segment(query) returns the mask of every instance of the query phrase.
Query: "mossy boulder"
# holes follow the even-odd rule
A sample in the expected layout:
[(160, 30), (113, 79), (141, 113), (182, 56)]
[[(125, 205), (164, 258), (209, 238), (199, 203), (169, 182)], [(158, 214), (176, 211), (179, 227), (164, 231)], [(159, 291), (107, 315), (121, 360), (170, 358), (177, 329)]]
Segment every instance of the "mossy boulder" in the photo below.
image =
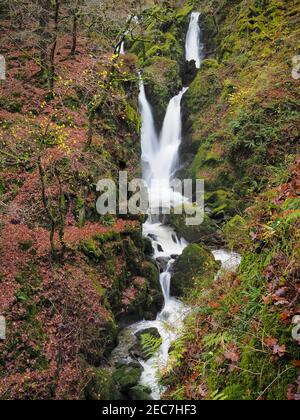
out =
[(138, 386), (131, 388), (129, 392), (128, 393), (130, 399), (134, 401), (146, 401), (153, 400), (153, 398), (151, 396), (151, 389), (147, 387), (141, 386), (143, 385), (138, 385)]
[(160, 283), (160, 274), (157, 266), (153, 262), (149, 261), (144, 261), (141, 266), (141, 270), (142, 274), (146, 279), (148, 284), (147, 299), (147, 303), (145, 307), (144, 305), (144, 310), (142, 318), (149, 319), (155, 319), (156, 314), (161, 308), (163, 304), (163, 296)]
[(87, 400), (97, 401), (102, 400), (109, 400), (116, 401), (122, 399), (122, 394), (118, 390), (115, 382), (112, 377), (111, 369), (101, 368), (96, 369), (92, 369), (89, 375), (89, 381), (84, 391), (84, 398)]
[(118, 389), (123, 393), (127, 392), (132, 388), (138, 385), (141, 377), (142, 371), (143, 370), (141, 365), (137, 363), (132, 363), (130, 364), (122, 365), (116, 369), (113, 375), (113, 379), (117, 385)]
[(171, 295), (178, 297), (184, 297), (194, 288), (200, 289), (208, 286), (213, 281), (220, 266), (220, 264), (216, 262), (210, 249), (202, 245), (195, 244), (191, 244), (184, 250), (183, 254), (179, 257), (174, 266), (174, 268), (171, 285)]
[(179, 236), (184, 238), (187, 242), (191, 243), (196, 242), (203, 243), (211, 245), (215, 245), (221, 243), (221, 232), (216, 222), (210, 218), (207, 214), (204, 215), (204, 219), (201, 225), (191, 226), (187, 225), (187, 214), (191, 215), (194, 209), (195, 208), (191, 205), (186, 207), (186, 214), (180, 215), (174, 214), (176, 211), (171, 214), (169, 218), (169, 224), (174, 227), (176, 231)]

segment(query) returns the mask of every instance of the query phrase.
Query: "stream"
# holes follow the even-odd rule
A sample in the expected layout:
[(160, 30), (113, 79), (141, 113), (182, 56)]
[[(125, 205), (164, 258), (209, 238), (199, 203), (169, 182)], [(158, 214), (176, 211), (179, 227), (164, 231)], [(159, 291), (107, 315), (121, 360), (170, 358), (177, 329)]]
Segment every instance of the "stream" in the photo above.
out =
[[(159, 262), (164, 261), (165, 266), (160, 275), (160, 282), (164, 298), (164, 306), (155, 321), (141, 321), (131, 326), (119, 336), (119, 348), (125, 349), (128, 332), (133, 336), (138, 332), (152, 328), (156, 328), (162, 338), (162, 345), (153, 357), (147, 361), (139, 360), (144, 370), (141, 379), (141, 384), (152, 389), (152, 396), (153, 400), (159, 400), (164, 390), (159, 383), (159, 373), (168, 365), (169, 352), (172, 345), (182, 334), (184, 327), (184, 320), (191, 310), (180, 301), (170, 296), (170, 289), (172, 274), (172, 269), (177, 257), (181, 255), (188, 243), (177, 235), (174, 229), (162, 223), (159, 216), (161, 209), (166, 209), (188, 201), (180, 194), (175, 195), (171, 187), (171, 182), (175, 175), (178, 168), (179, 156), (179, 150), (182, 139), (181, 101), (188, 88), (186, 87), (169, 101), (161, 132), (158, 136), (155, 127), (155, 123), (151, 106), (147, 99), (144, 84), (141, 77), (139, 102), (142, 119), (142, 130), (141, 137), (143, 178), (147, 185), (149, 191), (150, 203), (147, 220), (143, 227), (143, 235), (151, 240), (154, 251), (153, 259)], [(185, 51), (186, 61), (194, 60), (198, 69), (201, 65), (203, 46), (201, 42), (201, 32), (199, 24), (199, 13), (192, 13), (186, 38)], [(222, 262), (222, 269), (233, 270), (237, 268), (240, 263), (240, 256), (224, 250), (214, 250), (215, 259)], [(118, 347), (113, 354), (115, 358), (118, 354)], [(172, 201), (168, 200), (171, 195)]]

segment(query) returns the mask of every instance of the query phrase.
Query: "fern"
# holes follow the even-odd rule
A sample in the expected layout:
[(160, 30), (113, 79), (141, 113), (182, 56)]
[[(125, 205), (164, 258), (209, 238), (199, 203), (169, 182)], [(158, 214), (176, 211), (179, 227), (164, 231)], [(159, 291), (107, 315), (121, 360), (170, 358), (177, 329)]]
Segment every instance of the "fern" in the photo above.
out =
[(214, 349), (218, 348), (221, 344), (226, 344), (233, 340), (232, 339), (232, 338), (228, 332), (225, 332), (221, 334), (210, 334), (205, 337), (204, 337), (203, 341), (206, 348), (210, 349)]
[(228, 398), (223, 392), (215, 391), (210, 395), (210, 400), (217, 401), (224, 401), (228, 399)]
[(162, 339), (161, 337), (157, 338), (150, 334), (146, 333), (146, 334), (141, 335), (141, 346), (147, 357), (153, 357), (157, 351), (158, 351), (162, 344)]

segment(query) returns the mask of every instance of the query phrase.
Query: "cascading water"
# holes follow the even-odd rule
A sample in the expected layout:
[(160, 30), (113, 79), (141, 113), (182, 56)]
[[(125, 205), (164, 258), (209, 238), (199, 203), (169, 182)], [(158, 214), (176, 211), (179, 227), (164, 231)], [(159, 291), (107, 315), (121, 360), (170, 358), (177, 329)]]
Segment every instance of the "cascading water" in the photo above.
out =
[[(180, 240), (173, 229), (160, 223), (151, 215), (161, 207), (170, 207), (170, 203), (167, 199), (171, 197), (171, 189), (170, 184), (176, 165), (182, 132), (181, 111), (181, 100), (188, 88), (185, 88), (169, 102), (161, 134), (158, 139), (155, 129), (154, 120), (151, 107), (147, 99), (143, 82), (141, 80), (139, 100), (142, 118), (142, 159), (144, 171), (144, 179), (148, 185), (150, 200), (150, 206), (148, 220), (143, 226), (144, 235), (152, 240), (154, 251), (154, 259), (164, 258), (167, 262), (167, 268), (160, 276), (160, 282), (164, 298), (164, 308), (155, 321), (144, 321), (133, 326), (134, 333), (153, 327), (157, 328), (162, 338), (162, 345), (156, 355), (146, 362), (140, 361), (144, 369), (141, 381), (143, 385), (150, 386), (153, 392), (152, 397), (159, 400), (162, 390), (159, 385), (157, 375), (160, 369), (166, 366), (170, 347), (183, 327), (183, 321), (187, 313), (187, 308), (179, 301), (170, 297), (171, 270), (175, 261), (173, 257), (181, 255), (187, 244), (184, 240)], [(181, 196), (176, 198), (181, 202), (185, 199)]]
[(120, 52), (119, 50), (120, 55), (125, 55), (125, 43), (126, 42), (122, 41), (120, 47)]
[[(165, 117), (162, 130), (159, 136), (156, 131), (152, 110), (146, 96), (144, 84), (141, 77), (139, 102), (142, 119), (142, 128), (141, 137), (143, 176), (149, 191), (150, 207), (148, 213), (148, 219), (143, 227), (144, 236), (151, 240), (154, 251), (153, 258), (158, 261), (162, 259), (165, 261), (165, 267), (160, 275), (160, 282), (164, 298), (164, 306), (155, 321), (142, 321), (130, 327), (130, 334), (134, 335), (138, 332), (152, 328), (156, 328), (159, 332), (162, 339), (162, 345), (155, 355), (148, 361), (139, 360), (144, 370), (141, 379), (141, 384), (151, 388), (153, 398), (159, 400), (163, 390), (159, 383), (158, 377), (161, 370), (167, 366), (170, 347), (182, 332), (184, 325), (184, 320), (190, 311), (183, 303), (176, 299), (171, 297), (170, 293), (171, 285), (172, 269), (177, 257), (181, 255), (188, 244), (178, 237), (174, 229), (159, 222), (158, 214), (161, 208), (174, 206), (186, 202), (186, 198), (179, 193), (175, 194), (171, 189), (171, 181), (177, 168), (178, 154), (182, 138), (181, 101), (188, 88), (184, 88), (180, 93), (170, 100)], [(201, 62), (201, 32), (198, 24), (199, 18), (199, 13), (192, 13), (191, 20), (186, 41), (186, 57), (188, 61), (195, 60), (199, 69)], [(215, 258), (221, 262), (224, 269), (231, 269), (239, 265), (239, 256), (220, 250), (214, 252)], [(122, 342), (123, 336), (120, 336), (120, 346), (129, 349), (130, 345)], [(118, 347), (112, 356), (117, 358), (119, 353)], [(122, 334), (126, 337), (126, 331)], [(172, 197), (173, 201), (168, 200)]]
[(202, 56), (203, 46), (201, 42), (201, 32), (199, 22), (200, 13), (196, 12), (191, 13), (191, 18), (189, 27), (186, 38), (186, 46), (185, 44), (186, 52), (186, 61), (190, 61), (194, 60), (196, 63), (196, 68), (200, 68)]
[(154, 123), (153, 115), (151, 107), (146, 97), (145, 89), (143, 81), (141, 79), (140, 85), (140, 89), (139, 102), (141, 115), (142, 119), (141, 140), (142, 156), (143, 177), (148, 186), (151, 179), (154, 169), (152, 166), (154, 159), (158, 151), (158, 141)]

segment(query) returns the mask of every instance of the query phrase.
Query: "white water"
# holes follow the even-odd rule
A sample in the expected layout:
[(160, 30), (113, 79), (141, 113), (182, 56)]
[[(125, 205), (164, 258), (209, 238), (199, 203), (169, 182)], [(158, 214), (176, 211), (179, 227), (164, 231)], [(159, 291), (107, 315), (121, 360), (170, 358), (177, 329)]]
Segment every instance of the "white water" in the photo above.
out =
[[(186, 201), (185, 197), (180, 194), (174, 195), (171, 191), (170, 183), (177, 168), (178, 158), (178, 153), (182, 138), (181, 100), (188, 88), (184, 88), (180, 93), (170, 100), (166, 113), (161, 133), (157, 134), (151, 107), (147, 99), (144, 84), (141, 79), (139, 100), (142, 122), (142, 128), (141, 137), (143, 176), (148, 186), (150, 197), (150, 205), (147, 222), (143, 225), (143, 234), (151, 240), (154, 251), (153, 259), (165, 258), (167, 262), (167, 268), (160, 276), (160, 282), (164, 298), (164, 306), (155, 321), (142, 321), (130, 327), (132, 335), (149, 328), (157, 328), (162, 338), (162, 345), (156, 354), (148, 361), (139, 360), (144, 369), (141, 379), (141, 384), (148, 386), (152, 389), (152, 399), (159, 400), (164, 389), (159, 385), (159, 373), (167, 367), (170, 347), (182, 333), (184, 326), (184, 321), (190, 310), (179, 301), (171, 296), (171, 272), (176, 257), (181, 255), (188, 244), (177, 236), (176, 232), (170, 227), (158, 222), (158, 218), (153, 215), (158, 208), (170, 206), (169, 198), (171, 193), (173, 206)], [(193, 13), (186, 41), (186, 54), (187, 60), (195, 60), (197, 67), (200, 67), (201, 59), (201, 32), (198, 24), (199, 18), (199, 13)], [(240, 262), (239, 256), (223, 250), (214, 251), (215, 258), (222, 262), (222, 269), (236, 269)], [(118, 355), (117, 348), (114, 355)], [(122, 337), (119, 345), (122, 346)], [(130, 344), (126, 343), (129, 349)]]
[[(158, 194), (163, 200), (170, 187), (170, 183), (178, 158), (178, 153), (181, 142), (182, 127), (181, 114), (181, 101), (184, 94), (188, 88), (183, 88), (180, 93), (170, 100), (165, 117), (161, 134), (158, 136), (156, 132), (152, 110), (146, 96), (144, 84), (141, 79), (139, 101), (142, 119), (142, 127), (141, 138), (142, 152), (143, 174), (145, 180), (150, 190), (155, 197)], [(160, 185), (159, 192), (157, 186)]]
[(186, 46), (185, 44), (186, 52), (186, 61), (190, 61), (194, 60), (196, 63), (196, 68), (200, 68), (202, 58), (203, 46), (201, 43), (201, 32), (199, 22), (200, 13), (196, 12), (191, 13), (191, 18), (189, 27), (186, 38)]
[(122, 41), (121, 45), (120, 46), (120, 55), (125, 55), (125, 41)]
[(157, 219), (150, 214), (160, 207), (170, 207), (169, 197), (173, 198), (173, 205), (186, 200), (179, 194), (174, 196), (171, 190), (170, 185), (178, 158), (178, 153), (182, 138), (181, 100), (188, 88), (185, 88), (169, 102), (160, 136), (156, 134), (152, 109), (147, 99), (143, 82), (141, 80), (139, 100), (142, 118), (142, 133), (141, 137), (143, 170), (144, 179), (148, 185), (150, 196), (150, 206), (148, 220), (143, 227), (144, 236), (151, 239), (154, 250), (153, 259), (164, 258), (168, 260), (167, 270), (160, 274), (160, 282), (164, 298), (164, 309), (158, 314), (156, 321), (142, 321), (132, 327), (134, 333), (153, 327), (157, 328), (162, 338), (162, 345), (156, 355), (146, 362), (139, 360), (144, 369), (141, 380), (142, 384), (148, 386), (153, 390), (152, 395), (153, 399), (159, 399), (162, 391), (158, 382), (158, 373), (167, 365), (170, 346), (179, 335), (183, 327), (183, 322), (189, 310), (178, 300), (170, 296), (171, 276), (171, 270), (175, 260), (171, 257), (181, 255), (187, 244), (184, 240), (180, 240), (174, 230), (170, 227), (157, 222)]

